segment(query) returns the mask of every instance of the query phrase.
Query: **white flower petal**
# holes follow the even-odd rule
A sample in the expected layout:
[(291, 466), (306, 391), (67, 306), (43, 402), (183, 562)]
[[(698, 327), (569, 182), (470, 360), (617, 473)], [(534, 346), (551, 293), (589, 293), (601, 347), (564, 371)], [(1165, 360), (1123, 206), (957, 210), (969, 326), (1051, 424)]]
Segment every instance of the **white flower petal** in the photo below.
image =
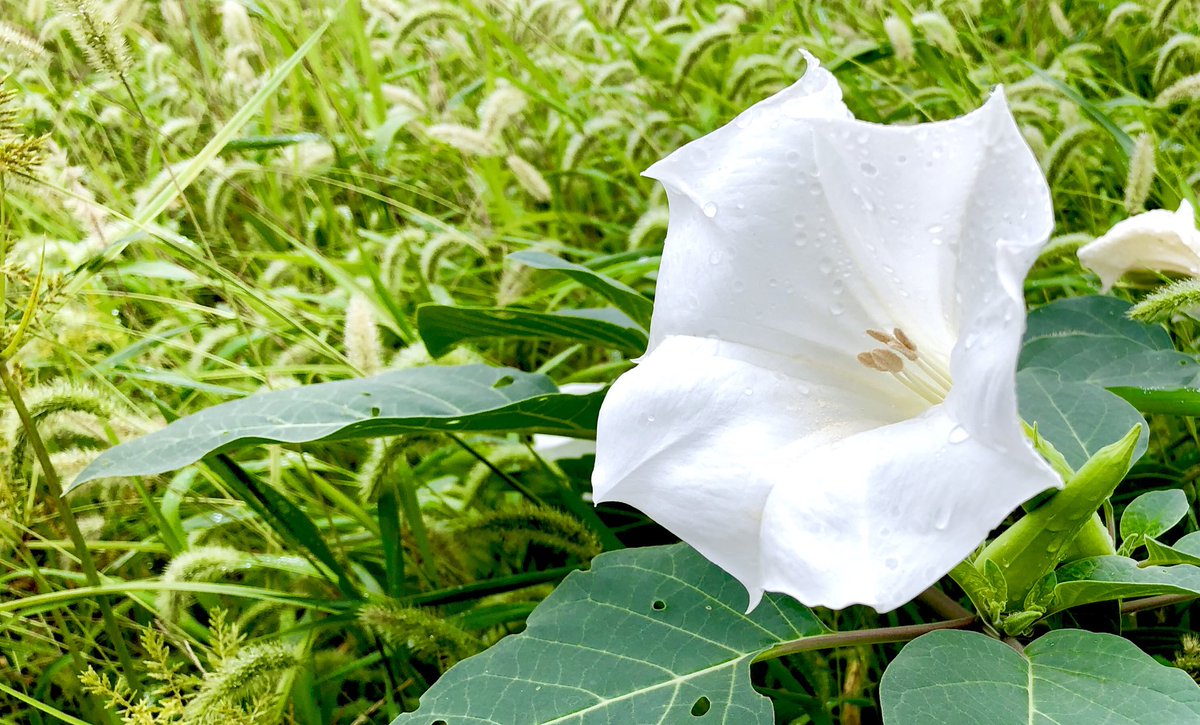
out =
[[(956, 286), (961, 245), (979, 237), (978, 226), (995, 231), (995, 219), (1043, 212), (1019, 207), (1027, 195), (987, 197), (985, 204), (971, 203), (996, 146), (1030, 155), (1013, 126), (1003, 94), (997, 93), (983, 108), (955, 120), (914, 126), (883, 126), (849, 119), (833, 76), (812, 62), (799, 83), (742, 113), (733, 123), (683, 147), (646, 171), (667, 186), (671, 217), (658, 280), (650, 349), (668, 335), (714, 336), (790, 355), (858, 354), (869, 346), (864, 330), (902, 328), (921, 348), (942, 354), (945, 367), (959, 325)], [(995, 179), (997, 185), (1044, 184), (1039, 173)]]
[(796, 361), (736, 344), (701, 338), (677, 336), (668, 338), (610, 388), (600, 415), (593, 486), (596, 501), (621, 501), (637, 507), (744, 583), (755, 602), (762, 591), (760, 527), (764, 502), (775, 484), (791, 484), (805, 469), (797, 466), (782, 481), (747, 475), (754, 462), (766, 460), (782, 447), (815, 447), (919, 413), (919, 407), (897, 408), (878, 389), (880, 375), (856, 365), (817, 371), (803, 380)]
[(858, 603), (867, 604), (884, 613), (910, 600), (964, 559), (1011, 510), (1025, 500), (1057, 482), (1057, 477), (1037, 460), (1023, 456), (1010, 456), (972, 438), (960, 439), (958, 423), (939, 405), (917, 418), (860, 433), (816, 450), (802, 443), (779, 452), (762, 470), (761, 476), (778, 481), (768, 497), (763, 516), (764, 589), (788, 593), (806, 604), (839, 608)]
[(1200, 233), (1197, 229), (1192, 205), (1184, 199), (1176, 212), (1159, 209), (1136, 215), (1114, 225), (1106, 234), (1081, 248), (1077, 253), (1081, 263), (1100, 277), (1103, 291), (1108, 291), (1122, 275), (1132, 270), (1150, 270), (1200, 276)]

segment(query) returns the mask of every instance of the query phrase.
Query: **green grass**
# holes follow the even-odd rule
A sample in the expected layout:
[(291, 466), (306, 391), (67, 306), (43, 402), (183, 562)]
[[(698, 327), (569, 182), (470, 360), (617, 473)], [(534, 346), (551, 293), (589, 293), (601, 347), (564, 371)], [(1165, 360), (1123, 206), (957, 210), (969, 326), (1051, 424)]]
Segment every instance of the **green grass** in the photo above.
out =
[[(977, 107), (996, 84), (1005, 84), (1014, 113), (1053, 185), (1058, 238), (1028, 283), (1032, 304), (1097, 289), (1069, 251), (1142, 206), (1173, 208), (1200, 184), (1200, 67), (1200, 34), (1190, 2), (1124, 3), (1111, 12), (1095, 3), (969, 2), (798, 2), (686, 0), (404, 3), (391, 0), (123, 3), (111, 34), (129, 46), (120, 75), (90, 62), (51, 3), (0, 0), (0, 64), (28, 135), (48, 134), (51, 146), (38, 183), (8, 184), (4, 192), (5, 320), (15, 328), (40, 263), (48, 281), (26, 343), (11, 363), (60, 475), (68, 481), (97, 451), (216, 403), (253, 392), (432, 363), (417, 335), (416, 310), (422, 304), (525, 307), (538, 312), (594, 306), (602, 301), (571, 279), (504, 261), (512, 251), (548, 251), (582, 262), (650, 295), (665, 227), (665, 196), (640, 170), (801, 76), (806, 48), (834, 71), (856, 116), (896, 125), (953, 117)], [(389, 723), (458, 657), (516, 630), (553, 582), (590, 555), (577, 544), (583, 532), (633, 545), (666, 537), (628, 510), (588, 511), (586, 471), (545, 465), (513, 436), (413, 437), (379, 443), (254, 448), (236, 465), (303, 511), (358, 593), (423, 605), (416, 615), (367, 617), (303, 544), (288, 540), (236, 495), (229, 468), (195, 467), (156, 479), (93, 484), (69, 498), (101, 581), (91, 585), (6, 398), (0, 486), (0, 723), (120, 722), (105, 703), (119, 673), (139, 682), (158, 708), (131, 722), (196, 721), (197, 702), (228, 722)], [(793, 656), (754, 673), (784, 719), (851, 722), (854, 710), (870, 711), (887, 647)], [(545, 372), (560, 382), (608, 381), (629, 365), (619, 350), (505, 338), (457, 349), (437, 363), (478, 360)], [(1155, 421), (1157, 445), (1140, 475), (1192, 483), (1198, 463), (1192, 433), (1175, 422)], [(1128, 197), (1130, 156), (1146, 134), (1156, 170), (1145, 192)], [(911, 622), (908, 609), (882, 617), (854, 611), (827, 616), (841, 628)], [(139, 664), (129, 673), (102, 618), (98, 591), (108, 594), (120, 642)], [(1144, 636), (1170, 658), (1186, 618)], [(40, 61), (5, 35), (23, 31), (46, 52)], [(79, 676), (90, 667), (111, 682), (82, 689)], [(1193, 345), (1194, 326), (1173, 328), (1183, 345)], [(529, 506), (529, 494), (575, 518)], [(410, 646), (417, 631), (445, 646)]]

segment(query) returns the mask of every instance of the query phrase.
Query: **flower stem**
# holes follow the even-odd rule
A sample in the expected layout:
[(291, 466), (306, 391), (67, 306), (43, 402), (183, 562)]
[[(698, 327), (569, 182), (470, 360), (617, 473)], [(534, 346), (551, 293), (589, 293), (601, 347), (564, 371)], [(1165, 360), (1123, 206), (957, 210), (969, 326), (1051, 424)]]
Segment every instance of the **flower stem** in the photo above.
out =
[[(27, 435), (27, 440), (39, 463), (50, 498), (67, 531), (88, 584), (94, 587), (102, 585), (93, 559), (70, 506), (64, 497), (60, 479), (50, 460), (48, 452), (24, 401), (19, 388), (11, 374), (7, 360), (0, 360), (0, 379)], [(136, 667), (118, 627), (111, 605), (107, 597), (98, 595), (96, 601), (100, 609), (106, 634), (116, 651), (127, 681), (134, 689), (141, 689)]]

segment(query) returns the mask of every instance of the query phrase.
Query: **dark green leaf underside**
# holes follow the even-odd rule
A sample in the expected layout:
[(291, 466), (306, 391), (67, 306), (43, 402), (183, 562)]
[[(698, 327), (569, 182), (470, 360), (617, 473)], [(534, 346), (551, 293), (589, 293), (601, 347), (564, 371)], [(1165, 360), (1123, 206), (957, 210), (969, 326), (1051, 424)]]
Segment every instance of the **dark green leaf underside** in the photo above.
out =
[(482, 365), (452, 367), (434, 366), (388, 372), (373, 377), (319, 384), (256, 395), (219, 405), (179, 420), (159, 431), (107, 450), (80, 474), (72, 486), (103, 477), (150, 475), (178, 469), (213, 454), (260, 443), (298, 443), (384, 436), (416, 431), (527, 431), (582, 437), (593, 436), (602, 392), (583, 396), (560, 394), (551, 380), (541, 375)]

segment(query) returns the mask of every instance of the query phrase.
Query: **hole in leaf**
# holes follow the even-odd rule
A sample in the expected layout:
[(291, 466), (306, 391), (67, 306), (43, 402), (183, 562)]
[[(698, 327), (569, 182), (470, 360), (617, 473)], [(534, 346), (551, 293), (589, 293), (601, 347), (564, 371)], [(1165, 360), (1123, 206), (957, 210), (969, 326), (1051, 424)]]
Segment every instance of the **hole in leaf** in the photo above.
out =
[(381, 414), (381, 409), (377, 406), (371, 408), (370, 413), (370, 417), (377, 417)]
[(506, 375), (500, 378), (493, 383), (492, 387), (495, 389), (500, 389), (508, 386), (514, 383), (515, 379), (511, 376)]
[(666, 609), (666, 602), (660, 599), (657, 599), (652, 602), (652, 609), (656, 611), (662, 611)]
[(447, 721), (440, 719), (439, 719), (432, 722), (431, 725), (448, 725)]
[(698, 698), (692, 706), (690, 712), (692, 716), (700, 717), (710, 711), (711, 703), (707, 697), (703, 696)]

